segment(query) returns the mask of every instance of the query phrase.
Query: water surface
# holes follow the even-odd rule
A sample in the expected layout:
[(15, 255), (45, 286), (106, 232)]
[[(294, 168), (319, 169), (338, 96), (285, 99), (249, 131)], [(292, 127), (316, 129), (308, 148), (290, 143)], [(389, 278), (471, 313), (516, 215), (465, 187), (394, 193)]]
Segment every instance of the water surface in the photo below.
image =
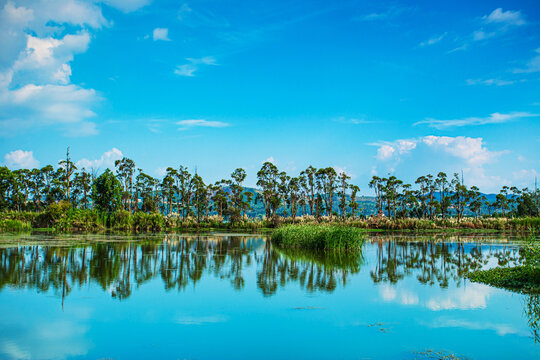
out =
[(370, 234), (361, 253), (317, 252), (276, 249), (262, 236), (218, 235), (204, 236), (157, 235), (153, 236), (73, 235), (0, 235), (0, 359), (252, 359), (423, 359), (454, 355), (459, 358), (482, 359), (539, 359), (538, 322), (540, 307), (538, 296), (521, 295), (470, 282), (462, 277), (467, 271), (501, 265), (512, 266), (519, 263), (519, 238), (505, 235), (425, 236), (390, 234)]

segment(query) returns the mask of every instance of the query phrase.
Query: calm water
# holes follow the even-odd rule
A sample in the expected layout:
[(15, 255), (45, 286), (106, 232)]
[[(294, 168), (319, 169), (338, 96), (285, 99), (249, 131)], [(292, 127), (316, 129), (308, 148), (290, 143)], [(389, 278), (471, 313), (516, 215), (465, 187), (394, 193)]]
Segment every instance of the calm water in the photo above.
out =
[(253, 359), (424, 359), (450, 355), (473, 359), (540, 359), (538, 338), (539, 297), (521, 295), (470, 282), (462, 277), (468, 270), (519, 263), (519, 239), (500, 235), (435, 237), (371, 234), (362, 252), (353, 254), (282, 251), (274, 248), (261, 236), (215, 235), (206, 236), (56, 236), (40, 235), (0, 236), (0, 359)]

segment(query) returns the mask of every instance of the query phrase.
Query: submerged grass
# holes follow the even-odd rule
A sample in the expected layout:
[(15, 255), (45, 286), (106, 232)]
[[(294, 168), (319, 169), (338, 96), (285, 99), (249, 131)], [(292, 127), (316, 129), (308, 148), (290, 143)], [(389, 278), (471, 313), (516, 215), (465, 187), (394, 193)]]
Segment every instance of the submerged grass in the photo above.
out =
[(276, 245), (286, 247), (293, 247), (315, 249), (345, 250), (352, 249), (359, 249), (364, 242), (366, 233), (364, 230), (352, 227), (332, 225), (286, 225), (276, 229), (272, 234), (272, 240)]

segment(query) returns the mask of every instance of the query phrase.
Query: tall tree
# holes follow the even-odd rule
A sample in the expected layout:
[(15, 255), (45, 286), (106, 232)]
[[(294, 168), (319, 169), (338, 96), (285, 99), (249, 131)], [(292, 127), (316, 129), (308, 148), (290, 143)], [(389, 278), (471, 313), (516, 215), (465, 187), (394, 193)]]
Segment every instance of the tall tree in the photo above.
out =
[(113, 173), (107, 168), (105, 172), (100, 175), (93, 184), (92, 199), (97, 209), (111, 213), (117, 210), (121, 209), (121, 203), (122, 185)]
[(69, 148), (68, 146), (66, 153), (66, 159), (59, 162), (59, 166), (63, 169), (63, 171), (61, 179), (64, 190), (64, 197), (67, 201), (71, 201), (70, 200), (71, 178), (77, 168), (71, 160), (70, 155)]
[(341, 172), (339, 175), (340, 201), (340, 207), (342, 219), (344, 220), (346, 216), (347, 198), (347, 191), (349, 187), (348, 181), (351, 177), (346, 174), (345, 172)]
[(357, 194), (360, 190), (359, 186), (355, 185), (350, 185), (351, 193), (349, 204), (349, 206), (351, 210), (351, 215), (354, 220), (355, 218), (355, 213), (359, 206), (359, 205), (356, 200), (356, 198)]

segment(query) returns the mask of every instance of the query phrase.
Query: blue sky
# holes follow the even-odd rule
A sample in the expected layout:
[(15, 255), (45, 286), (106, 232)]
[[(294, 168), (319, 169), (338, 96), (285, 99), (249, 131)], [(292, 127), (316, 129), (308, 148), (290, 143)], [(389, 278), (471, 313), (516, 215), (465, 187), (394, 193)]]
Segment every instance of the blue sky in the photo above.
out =
[(0, 139), (0, 162), (12, 168), (42, 166), (59, 161), (68, 145), (79, 167), (106, 169), (117, 157), (128, 156), (151, 175), (160, 176), (166, 167), (185, 165), (212, 182), (227, 176), (238, 166), (248, 170), (247, 185), (255, 184), (257, 171), (266, 159), (293, 175), (308, 166), (333, 166), (350, 174), (365, 194), (370, 194), (367, 184), (372, 175), (393, 174), (410, 182), (427, 172), (464, 172), (466, 182), (488, 192), (496, 191), (502, 184), (532, 187), (539, 170), (540, 128), (540, 3), (536, 1), (373, 2), (363, 1), (185, 1), (116, 0), (98, 1), (64, 0), (0, 1)]

